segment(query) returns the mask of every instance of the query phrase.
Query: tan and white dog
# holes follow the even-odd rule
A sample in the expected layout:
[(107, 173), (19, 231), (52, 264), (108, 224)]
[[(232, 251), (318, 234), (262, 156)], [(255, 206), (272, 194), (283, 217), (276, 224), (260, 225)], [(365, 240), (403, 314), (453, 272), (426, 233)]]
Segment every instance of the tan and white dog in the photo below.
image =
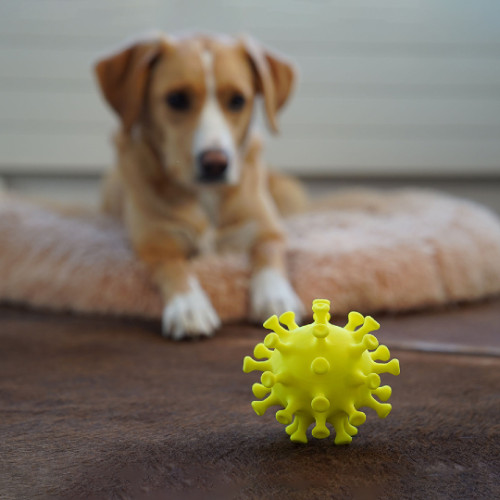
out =
[(117, 164), (104, 181), (102, 209), (123, 219), (136, 254), (147, 266), (164, 299), (163, 334), (178, 339), (189, 336), (210, 335), (219, 327), (220, 321), (208, 298), (190, 269), (189, 259), (201, 252), (237, 245), (248, 249), (252, 264), (250, 291), (250, 317), (258, 321), (290, 309), (300, 314), (302, 305), (287, 278), (285, 258), (285, 239), (280, 216), (303, 210), (306, 202), (301, 186), (294, 179), (268, 172), (261, 156), (261, 142), (252, 126), (256, 96), (261, 95), (270, 129), (277, 131), (276, 114), (289, 98), (295, 78), (295, 71), (289, 62), (265, 49), (252, 39), (197, 35), (172, 37), (159, 34), (130, 44), (97, 62), (95, 69), (103, 96), (120, 118), (121, 126), (115, 137)]

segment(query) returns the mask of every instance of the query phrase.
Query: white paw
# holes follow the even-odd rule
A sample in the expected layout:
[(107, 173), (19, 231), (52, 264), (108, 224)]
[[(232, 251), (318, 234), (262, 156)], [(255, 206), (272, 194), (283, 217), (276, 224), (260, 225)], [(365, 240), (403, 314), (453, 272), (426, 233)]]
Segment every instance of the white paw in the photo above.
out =
[(179, 340), (190, 337), (203, 336), (211, 336), (221, 323), (209, 299), (198, 283), (197, 279), (191, 278), (189, 284), (191, 289), (187, 292), (175, 295), (168, 303), (163, 310), (162, 323), (162, 328), (163, 336)]
[(251, 310), (250, 313), (251, 319), (257, 321), (264, 321), (274, 314), (279, 315), (288, 311), (293, 311), (298, 322), (304, 311), (303, 305), (299, 298), (286, 278), (273, 268), (264, 268), (253, 275), (251, 282), (250, 289)]

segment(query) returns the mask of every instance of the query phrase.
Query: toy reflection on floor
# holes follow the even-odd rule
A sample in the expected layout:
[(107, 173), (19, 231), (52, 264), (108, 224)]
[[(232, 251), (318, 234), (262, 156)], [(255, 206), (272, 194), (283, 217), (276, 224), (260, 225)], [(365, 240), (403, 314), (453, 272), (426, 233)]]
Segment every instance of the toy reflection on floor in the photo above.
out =
[[(274, 331), (266, 336), (264, 342), (257, 344), (254, 350), (255, 359), (265, 359), (259, 362), (248, 356), (244, 357), (243, 372), (248, 373), (254, 370), (263, 371), (261, 382), (253, 385), (253, 394), (258, 398), (267, 398), (251, 403), (257, 415), (263, 415), (270, 406), (280, 405), (285, 408), (276, 412), (277, 422), (287, 425), (286, 430), (293, 442), (307, 443), (306, 430), (315, 422), (312, 435), (317, 438), (327, 438), (330, 434), (327, 423), (332, 425), (336, 433), (335, 444), (348, 444), (357, 433), (357, 427), (365, 422), (367, 416), (358, 409), (365, 406), (373, 408), (382, 419), (390, 413), (392, 405), (374, 400), (374, 395), (384, 402), (388, 400), (392, 390), (388, 385), (380, 386), (380, 373), (400, 374), (399, 362), (396, 358), (389, 361), (390, 355), (388, 348), (380, 343), (370, 332), (377, 330), (380, 326), (372, 317), (353, 312), (349, 314), (347, 324), (343, 328), (330, 323), (330, 301), (323, 299), (313, 300), (314, 323), (300, 327), (296, 324), (293, 312), (286, 312), (278, 318), (274, 315), (264, 323), (264, 327)], [(377, 360), (390, 362), (377, 364)], [(289, 328), (284, 328), (280, 322)]]

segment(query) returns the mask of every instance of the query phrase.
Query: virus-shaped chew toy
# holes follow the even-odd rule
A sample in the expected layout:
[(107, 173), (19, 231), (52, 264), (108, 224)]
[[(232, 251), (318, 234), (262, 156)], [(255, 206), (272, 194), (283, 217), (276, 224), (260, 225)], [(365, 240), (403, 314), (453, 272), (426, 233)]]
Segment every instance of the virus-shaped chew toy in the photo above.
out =
[[(286, 312), (278, 318), (274, 315), (264, 323), (264, 327), (274, 331), (266, 336), (264, 342), (257, 344), (254, 350), (255, 358), (265, 360), (257, 361), (248, 356), (244, 357), (243, 370), (246, 374), (255, 370), (263, 371), (260, 383), (255, 383), (252, 388), (254, 396), (263, 400), (251, 402), (256, 415), (263, 415), (269, 407), (277, 405), (284, 407), (276, 413), (277, 422), (287, 425), (286, 430), (293, 442), (307, 443), (306, 430), (315, 422), (312, 435), (317, 438), (327, 438), (330, 434), (327, 423), (332, 425), (336, 433), (335, 444), (348, 444), (357, 433), (357, 427), (365, 422), (367, 416), (358, 409), (367, 406), (373, 408), (380, 418), (385, 418), (391, 410), (391, 404), (378, 402), (373, 395), (386, 402), (392, 393), (388, 385), (380, 386), (380, 373), (400, 374), (399, 362), (396, 358), (386, 363), (377, 363), (376, 360), (389, 361), (390, 353), (386, 346), (380, 345), (376, 337), (369, 333), (378, 329), (380, 325), (370, 316), (365, 317), (358, 312), (351, 312), (344, 328), (330, 324), (330, 301), (322, 299), (313, 300), (314, 323), (300, 327), (296, 324), (293, 312)], [(289, 328), (284, 328), (280, 322)]]

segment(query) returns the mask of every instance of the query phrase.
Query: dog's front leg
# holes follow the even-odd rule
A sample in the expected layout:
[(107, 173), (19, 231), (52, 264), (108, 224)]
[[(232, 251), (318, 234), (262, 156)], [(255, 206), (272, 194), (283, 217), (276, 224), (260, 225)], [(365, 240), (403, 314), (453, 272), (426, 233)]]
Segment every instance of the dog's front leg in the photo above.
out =
[(189, 260), (184, 249), (180, 247), (178, 238), (170, 238), (166, 235), (160, 235), (156, 234), (155, 238), (147, 239), (136, 245), (136, 253), (149, 269), (154, 281), (158, 286), (165, 304), (162, 316), (162, 331), (164, 336), (178, 340), (190, 337), (203, 336), (211, 336), (220, 325), (220, 321), (208, 297), (191, 271)]
[(150, 255), (140, 252), (141, 259), (148, 264), (152, 272), (153, 278), (160, 290), (165, 304), (162, 316), (162, 332), (165, 337), (170, 337), (176, 340), (198, 336), (211, 336), (220, 325), (220, 320), (208, 297), (200, 285), (197, 278), (190, 272), (188, 260), (182, 257), (173, 255), (166, 257), (164, 253), (160, 262)]
[(287, 275), (286, 262), (286, 240), (285, 235), (277, 208), (269, 190), (269, 178), (265, 167), (261, 160), (261, 142), (258, 137), (254, 137), (248, 148), (243, 175), (240, 187), (230, 196), (225, 200), (223, 213), (226, 214), (226, 222), (229, 227), (235, 225), (243, 226), (248, 225), (252, 230), (249, 245), (252, 264), (252, 273), (250, 285), (250, 318), (257, 321), (262, 321), (274, 314), (278, 315), (288, 311), (293, 311), (298, 318), (303, 312), (303, 305), (290, 283)]
[[(171, 337), (176, 340), (196, 336), (211, 336), (220, 325), (220, 321), (217, 314), (212, 305), (209, 298), (201, 287), (196, 277), (190, 274), (186, 274), (183, 286), (178, 288), (174, 293), (163, 294), (164, 298), (168, 294), (162, 316), (162, 332), (165, 337)], [(176, 274), (183, 262), (173, 263)], [(168, 275), (169, 271), (165, 269), (162, 273)], [(170, 281), (167, 278), (164, 282)]]
[(299, 320), (303, 310), (303, 304), (292, 287), (287, 277), (285, 261), (285, 240), (280, 234), (272, 234), (258, 239), (253, 248), (251, 253), (253, 268), (250, 287), (250, 310), (251, 318), (256, 321), (263, 321), (274, 314), (279, 315), (287, 311), (293, 311)]
[[(220, 321), (209, 299), (190, 269), (189, 256), (195, 252), (195, 242), (206, 226), (197, 204), (184, 197), (181, 206), (172, 206), (169, 200), (176, 197), (170, 192), (158, 192), (157, 188), (163, 177), (161, 169), (147, 144), (126, 134), (117, 134), (116, 141), (119, 158), (120, 172), (124, 179), (125, 197), (123, 214), (128, 233), (137, 256), (146, 266), (160, 291), (165, 305), (162, 317), (162, 335), (176, 339), (197, 336), (210, 336), (220, 326)], [(173, 187), (174, 194), (178, 188)]]

